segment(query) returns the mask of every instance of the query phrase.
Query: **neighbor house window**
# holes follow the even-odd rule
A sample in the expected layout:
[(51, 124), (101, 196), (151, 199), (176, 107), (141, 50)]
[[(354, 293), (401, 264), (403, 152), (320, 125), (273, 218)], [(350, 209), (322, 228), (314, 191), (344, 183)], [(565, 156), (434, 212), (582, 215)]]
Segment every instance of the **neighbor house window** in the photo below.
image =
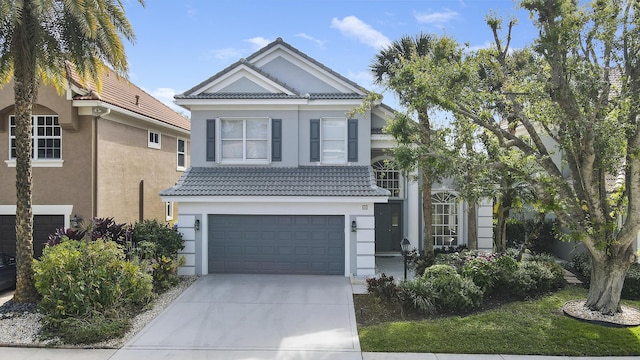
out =
[(432, 231), (435, 246), (455, 246), (459, 245), (459, 233), (458, 228), (459, 222), (458, 205), (457, 198), (454, 194), (447, 192), (440, 192), (432, 195)]
[(346, 164), (346, 128), (346, 118), (321, 118), (321, 162), (324, 164)]
[[(58, 115), (34, 115), (32, 118), (32, 124), (33, 128), (32, 133), (32, 160), (58, 160), (62, 158), (61, 151), (62, 132), (59, 123)], [(12, 115), (9, 119), (10, 123), (9, 140), (10, 138), (10, 160), (15, 160), (16, 156), (16, 118)]]
[(270, 134), (269, 134), (270, 122), (268, 118), (240, 119), (223, 119), (220, 119), (220, 149), (221, 151), (220, 158), (222, 162), (269, 162), (269, 157)]
[(148, 147), (156, 149), (160, 149), (161, 147), (161, 135), (160, 133), (149, 130), (148, 133)]
[(180, 170), (185, 170), (186, 166), (186, 141), (183, 139), (179, 139), (178, 137), (177, 142), (177, 169)]
[(165, 202), (165, 209), (166, 221), (174, 220), (173, 219), (173, 202)]
[(392, 166), (391, 162), (387, 160), (376, 161), (372, 166), (375, 174), (376, 180), (376, 185), (381, 188), (385, 189), (391, 192), (391, 197), (400, 197), (400, 172)]

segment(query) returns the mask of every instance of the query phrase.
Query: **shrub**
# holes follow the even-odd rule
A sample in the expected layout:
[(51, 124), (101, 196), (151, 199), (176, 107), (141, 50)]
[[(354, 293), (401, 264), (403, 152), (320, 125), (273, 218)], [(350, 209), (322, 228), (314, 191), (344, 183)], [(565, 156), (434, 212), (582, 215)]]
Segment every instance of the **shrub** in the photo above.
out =
[(538, 296), (561, 286), (564, 282), (562, 267), (558, 264), (554, 262), (540, 261), (522, 261), (519, 267), (508, 280), (508, 285), (509, 293), (514, 296), (521, 299)]
[(475, 284), (481, 288), (484, 294), (492, 293), (498, 280), (499, 273), (497, 264), (495, 260), (482, 257), (475, 257), (466, 262), (461, 269), (461, 275), (472, 280)]
[(127, 244), (131, 234), (131, 228), (124, 223), (120, 224), (116, 223), (113, 218), (94, 218), (88, 223), (84, 224), (78, 229), (70, 229), (58, 228), (54, 233), (49, 235), (48, 239), (47, 246), (54, 246), (60, 243), (63, 238), (74, 240), (89, 240), (94, 241), (100, 239), (107, 241), (113, 241), (120, 245), (125, 246), (126, 251), (128, 244)]
[(437, 302), (436, 293), (432, 282), (426, 281), (422, 278), (417, 278), (406, 281), (404, 281), (399, 284), (399, 294), (400, 300), (404, 309), (408, 309), (425, 314), (432, 314), (436, 312), (436, 304)]
[(393, 302), (398, 300), (398, 288), (394, 281), (393, 276), (386, 276), (384, 273), (379, 277), (368, 278), (366, 281), (367, 283), (367, 289), (369, 293), (378, 298), (385, 301), (389, 302)]
[(434, 254), (427, 254), (419, 251), (415, 249), (411, 250), (407, 255), (409, 267), (415, 271), (415, 274), (423, 274), (425, 270), (429, 267), (434, 264)]
[(45, 247), (41, 260), (35, 260), (33, 264), (35, 285), (42, 298), (39, 304), (39, 310), (45, 314), (43, 335), (58, 336), (67, 343), (89, 343), (123, 335), (129, 327), (130, 313), (148, 303), (153, 297), (151, 276), (143, 272), (137, 264), (127, 261), (121, 246), (112, 241), (97, 240), (88, 242), (67, 239), (63, 237), (58, 245)]
[(153, 277), (154, 291), (160, 293), (178, 283), (179, 279), (177, 271), (180, 265), (178, 257), (178, 252), (184, 248), (184, 242), (180, 233), (175, 229), (167, 224), (163, 224), (154, 219), (152, 220), (145, 220), (134, 225), (132, 238), (136, 254), (139, 259), (150, 262), (150, 271)]
[(146, 304), (152, 297), (151, 277), (141, 271), (138, 266), (126, 261), (121, 246), (109, 241), (98, 241), (88, 242), (64, 239), (58, 246), (44, 248), (42, 259), (34, 261), (34, 278), (36, 288), (42, 297), (39, 307), (46, 314), (55, 318), (63, 318), (69, 316), (83, 316), (96, 311), (103, 312), (129, 305), (138, 306)]
[(590, 281), (591, 271), (591, 264), (589, 256), (586, 252), (580, 252), (582, 253), (575, 254), (569, 264), (570, 270), (574, 272), (580, 280), (587, 285), (588, 285)]
[(464, 265), (470, 252), (455, 252), (453, 253), (442, 253), (437, 255), (434, 261), (434, 265), (447, 265), (451, 266), (458, 271), (460, 271)]
[(621, 296), (626, 299), (640, 300), (640, 264), (634, 262), (630, 268), (626, 275), (624, 284)]
[(162, 256), (173, 259), (177, 259), (178, 252), (184, 248), (184, 243), (181, 234), (175, 229), (167, 224), (163, 224), (154, 219), (152, 220), (145, 220), (141, 222), (137, 222), (134, 226), (133, 231), (133, 241), (136, 245), (142, 242), (149, 242), (155, 244), (154, 258), (158, 260), (162, 258)]
[(451, 265), (434, 265), (425, 271), (423, 278), (425, 281), (430, 282), (433, 287), (438, 307), (445, 311), (454, 312), (466, 312), (480, 306), (482, 302), (482, 290), (469, 279), (461, 277)]

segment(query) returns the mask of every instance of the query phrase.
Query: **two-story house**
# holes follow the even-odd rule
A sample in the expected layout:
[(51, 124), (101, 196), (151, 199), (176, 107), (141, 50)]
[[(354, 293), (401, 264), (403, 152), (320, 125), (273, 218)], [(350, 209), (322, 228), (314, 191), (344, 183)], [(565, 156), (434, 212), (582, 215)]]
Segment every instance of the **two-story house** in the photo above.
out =
[[(181, 203), (178, 225), (186, 240), (184, 252), (187, 262), (179, 271), (183, 274), (231, 273), (272, 273), (327, 274), (367, 276), (376, 274), (376, 255), (399, 254), (401, 240), (406, 236), (417, 249), (422, 242), (421, 210), (419, 186), (393, 167), (385, 150), (394, 146), (393, 138), (380, 131), (394, 111), (381, 103), (366, 113), (348, 117), (348, 113), (362, 103), (366, 90), (303, 53), (280, 38), (251, 55), (235, 63), (175, 98), (177, 103), (190, 111), (193, 129), (191, 165), (176, 186), (160, 192), (164, 201)], [(434, 219), (438, 236), (433, 240), (442, 245), (458, 245), (464, 241), (464, 203), (457, 201), (454, 192), (444, 188), (434, 191)], [(491, 249), (491, 206), (485, 206), (479, 211), (484, 217), (481, 244)]]
[[(119, 78), (110, 70), (102, 78), (102, 89), (99, 93), (93, 86), (81, 86), (76, 78), (69, 83), (64, 94), (59, 95), (53, 87), (41, 86), (33, 112), (33, 172), (34, 253), (39, 256), (49, 234), (61, 227), (70, 227), (74, 220), (98, 217), (113, 217), (116, 222), (130, 223), (143, 219), (153, 218), (163, 221), (172, 221), (178, 212), (173, 203), (164, 203), (158, 195), (159, 191), (176, 183), (189, 164), (190, 121), (127, 80)], [(15, 127), (13, 82), (0, 89), (0, 164), (3, 168), (0, 172), (0, 251), (11, 255), (15, 253), (16, 174), (15, 169)]]

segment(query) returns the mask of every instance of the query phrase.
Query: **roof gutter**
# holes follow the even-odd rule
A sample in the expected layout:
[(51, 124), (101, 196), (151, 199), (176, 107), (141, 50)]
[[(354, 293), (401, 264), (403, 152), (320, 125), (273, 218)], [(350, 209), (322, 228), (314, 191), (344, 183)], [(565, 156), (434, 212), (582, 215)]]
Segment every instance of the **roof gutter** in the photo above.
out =
[(73, 100), (72, 106), (79, 108), (78, 113), (80, 115), (91, 115), (95, 117), (94, 108), (103, 108), (109, 113), (105, 114), (100, 114), (100, 118), (108, 114), (113, 110), (124, 115), (133, 117), (140, 120), (153, 124), (157, 126), (171, 129), (187, 136), (190, 134), (190, 130), (185, 129), (138, 113), (104, 102), (97, 100)]

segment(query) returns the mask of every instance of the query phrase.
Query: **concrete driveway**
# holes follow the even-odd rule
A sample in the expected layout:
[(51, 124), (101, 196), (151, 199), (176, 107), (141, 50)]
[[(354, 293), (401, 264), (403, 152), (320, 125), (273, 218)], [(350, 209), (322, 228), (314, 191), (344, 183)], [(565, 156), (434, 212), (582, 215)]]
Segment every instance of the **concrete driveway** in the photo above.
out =
[(115, 360), (134, 360), (151, 358), (174, 359), (310, 359), (362, 359), (361, 355), (349, 278), (338, 276), (259, 275), (208, 275), (200, 278), (160, 315), (111, 358)]

